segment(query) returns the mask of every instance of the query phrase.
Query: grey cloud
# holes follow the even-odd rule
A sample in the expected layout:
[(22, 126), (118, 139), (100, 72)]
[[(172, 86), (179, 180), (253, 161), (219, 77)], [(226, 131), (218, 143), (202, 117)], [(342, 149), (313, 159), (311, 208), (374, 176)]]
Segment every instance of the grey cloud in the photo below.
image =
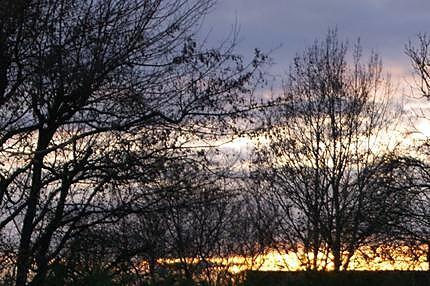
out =
[(214, 12), (208, 16), (203, 30), (207, 31), (212, 28), (212, 39), (221, 40), (231, 28), (237, 18), (240, 29), (240, 52), (249, 53), (255, 46), (267, 51), (277, 47), (281, 44), (283, 45), (272, 54), (278, 64), (275, 69), (278, 71), (286, 69), (294, 54), (301, 51), (305, 46), (310, 44), (314, 39), (323, 37), (329, 28), (338, 27), (340, 36), (352, 40), (360, 36), (365, 48), (370, 49), (374, 48), (389, 62), (406, 65), (407, 61), (403, 53), (404, 45), (419, 32), (430, 32), (430, 1), (426, 0), (219, 0)]

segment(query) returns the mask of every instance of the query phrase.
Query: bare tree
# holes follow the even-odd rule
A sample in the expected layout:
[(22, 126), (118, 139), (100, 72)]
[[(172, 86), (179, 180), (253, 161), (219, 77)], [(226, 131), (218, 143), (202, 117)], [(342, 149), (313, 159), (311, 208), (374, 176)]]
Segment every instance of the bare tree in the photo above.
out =
[(379, 221), (380, 211), (389, 209), (386, 205), (390, 200), (381, 197), (376, 204), (373, 199), (383, 195), (373, 183), (379, 166), (388, 152), (389, 141), (385, 141), (389, 130), (390, 122), (387, 118), (390, 111), (390, 87), (382, 75), (382, 65), (380, 59), (376, 54), (372, 54), (367, 64), (361, 63), (362, 51), (359, 43), (352, 48), (352, 63), (348, 63), (349, 54), (347, 44), (338, 40), (337, 31), (330, 31), (324, 41), (315, 43), (295, 58), (285, 85), (285, 92), (279, 100), (279, 108), (268, 112), (269, 119), (273, 126), (266, 134), (253, 160), (258, 167), (256, 177), (267, 191), (267, 202), (278, 213), (280, 232), (278, 236), (278, 244), (299, 254), (299, 258), (306, 269), (327, 269), (329, 262), (333, 262), (335, 270), (347, 269), (351, 258), (359, 247), (366, 244), (375, 232)]
[(230, 219), (226, 227), (228, 231), (228, 238), (229, 246), (227, 249), (232, 257), (241, 257), (243, 262), (239, 267), (252, 270), (258, 270), (263, 265), (265, 256), (276, 246), (273, 243), (273, 236), (276, 230), (276, 217), (272, 211), (265, 204), (258, 189), (258, 185), (251, 181), (247, 181), (241, 190), (240, 195), (233, 204), (233, 210), (230, 215)]
[(416, 45), (411, 41), (406, 47), (405, 53), (409, 58), (416, 75), (418, 76), (417, 81), (417, 85), (423, 97), (430, 98), (430, 37), (425, 34), (419, 34), (418, 37), (418, 42)]
[(123, 1), (20, 0), (1, 2), (0, 23), (0, 161), (0, 229), (3, 235), (8, 232), (18, 243), (15, 250), (16, 272), (16, 285), (25, 285), (31, 280), (31, 285), (43, 285), (51, 262), (74, 235), (84, 229), (102, 222), (111, 221), (123, 212), (124, 202), (112, 203), (112, 192), (130, 191), (136, 177), (150, 181), (156, 180), (167, 156), (183, 146), (183, 142), (208, 134), (221, 127), (227, 127), (243, 110), (253, 105), (247, 96), (252, 90), (251, 82), (264, 56), (260, 54), (248, 65), (243, 64), (241, 58), (233, 54), (230, 45), (220, 49), (206, 49), (193, 39), (196, 25), (212, 5), (214, 1), (174, 0), (137, 0)]
[[(428, 161), (429, 157), (429, 138), (426, 138), (417, 148), (420, 160), (410, 160), (408, 166), (413, 171), (408, 173), (410, 178), (404, 185), (405, 188), (410, 188), (416, 195), (411, 202), (410, 208), (405, 210), (405, 223), (401, 225), (400, 237), (407, 235), (412, 242), (421, 246), (426, 244), (427, 250), (427, 260), (429, 264), (428, 268), (430, 271), (430, 215), (429, 211), (430, 201), (430, 191), (428, 183), (430, 182)], [(416, 86), (419, 90), (421, 96), (427, 99), (430, 97), (430, 37), (426, 34), (420, 34), (417, 38), (417, 43), (410, 42), (406, 47), (405, 53), (410, 59), (416, 77)]]

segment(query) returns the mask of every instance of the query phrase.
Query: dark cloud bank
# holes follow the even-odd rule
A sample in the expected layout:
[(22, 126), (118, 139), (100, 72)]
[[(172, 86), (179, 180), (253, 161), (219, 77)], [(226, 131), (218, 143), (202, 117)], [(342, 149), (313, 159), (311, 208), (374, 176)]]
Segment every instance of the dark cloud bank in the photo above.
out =
[[(360, 36), (365, 50), (374, 49), (381, 54), (388, 69), (393, 68), (408, 70), (408, 62), (403, 52), (405, 44), (421, 32), (430, 32), (430, 0), (425, 0), (219, 0), (213, 11), (207, 18), (202, 29), (204, 33), (210, 32), (210, 41), (219, 41), (225, 37), (232, 28), (234, 23), (238, 23), (240, 43), (239, 51), (248, 55), (256, 47), (266, 51), (275, 49), (272, 56), (277, 64), (274, 69), (277, 73), (287, 70), (293, 56), (316, 38), (322, 38), (329, 28), (337, 28), (341, 38), (353, 41)], [(393, 73), (399, 73), (398, 69)]]

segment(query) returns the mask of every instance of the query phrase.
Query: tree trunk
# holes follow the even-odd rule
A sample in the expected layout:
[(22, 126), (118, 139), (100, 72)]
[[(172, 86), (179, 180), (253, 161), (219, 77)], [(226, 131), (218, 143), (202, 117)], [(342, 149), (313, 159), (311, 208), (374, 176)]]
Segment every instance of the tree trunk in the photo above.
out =
[(339, 190), (338, 187), (333, 183), (332, 182), (333, 188), (334, 212), (335, 217), (334, 238), (333, 250), (334, 262), (334, 271), (339, 271), (341, 267), (341, 235), (340, 214)]
[(31, 262), (31, 239), (34, 228), (33, 224), (36, 212), (42, 186), (42, 176), (43, 160), (46, 154), (43, 152), (47, 147), (54, 133), (55, 132), (48, 132), (45, 130), (39, 130), (39, 134), (37, 146), (34, 157), (30, 193), (27, 202), (27, 207), (21, 232), (20, 243), (17, 258), (17, 267), (16, 286), (25, 286), (27, 282), (27, 278)]
[(33, 230), (33, 223), (39, 198), (40, 191), (41, 187), (41, 177), (43, 161), (43, 156), (36, 155), (33, 165), (32, 184), (28, 200), (27, 209), (24, 220), (21, 233), (19, 249), (17, 259), (17, 269), (16, 286), (26, 286), (28, 272), (31, 262), (31, 252), (30, 248), (31, 238)]
[(339, 270), (340, 272), (341, 264), (341, 258), (340, 247), (338, 243), (336, 241), (335, 244), (333, 248), (334, 264), (334, 271), (338, 272)]

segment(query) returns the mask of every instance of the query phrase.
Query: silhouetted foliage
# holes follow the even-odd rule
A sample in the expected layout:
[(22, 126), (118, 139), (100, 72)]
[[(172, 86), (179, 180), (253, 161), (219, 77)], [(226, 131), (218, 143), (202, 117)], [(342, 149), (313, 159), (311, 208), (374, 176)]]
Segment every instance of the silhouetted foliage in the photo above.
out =
[(254, 104), (249, 96), (258, 80), (258, 68), (265, 57), (257, 51), (255, 59), (246, 65), (240, 57), (232, 53), (233, 43), (224, 45), (218, 49), (207, 49), (195, 40), (195, 27), (213, 4), (211, 0), (198, 1), (190, 0), (110, 0), (106, 1), (36, 0), (25, 1), (5, 0), (0, 3), (0, 161), (0, 227), (2, 238), (13, 241), (13, 259), (16, 263), (16, 285), (44, 285), (45, 278), (69, 241), (87, 228), (106, 223), (114, 223), (133, 209), (132, 204), (138, 198), (147, 194), (134, 187), (138, 181), (149, 185), (162, 179), (161, 174), (174, 160), (187, 155), (181, 149), (192, 142), (222, 134), (232, 133), (235, 129), (229, 129), (244, 110), (252, 109)]

